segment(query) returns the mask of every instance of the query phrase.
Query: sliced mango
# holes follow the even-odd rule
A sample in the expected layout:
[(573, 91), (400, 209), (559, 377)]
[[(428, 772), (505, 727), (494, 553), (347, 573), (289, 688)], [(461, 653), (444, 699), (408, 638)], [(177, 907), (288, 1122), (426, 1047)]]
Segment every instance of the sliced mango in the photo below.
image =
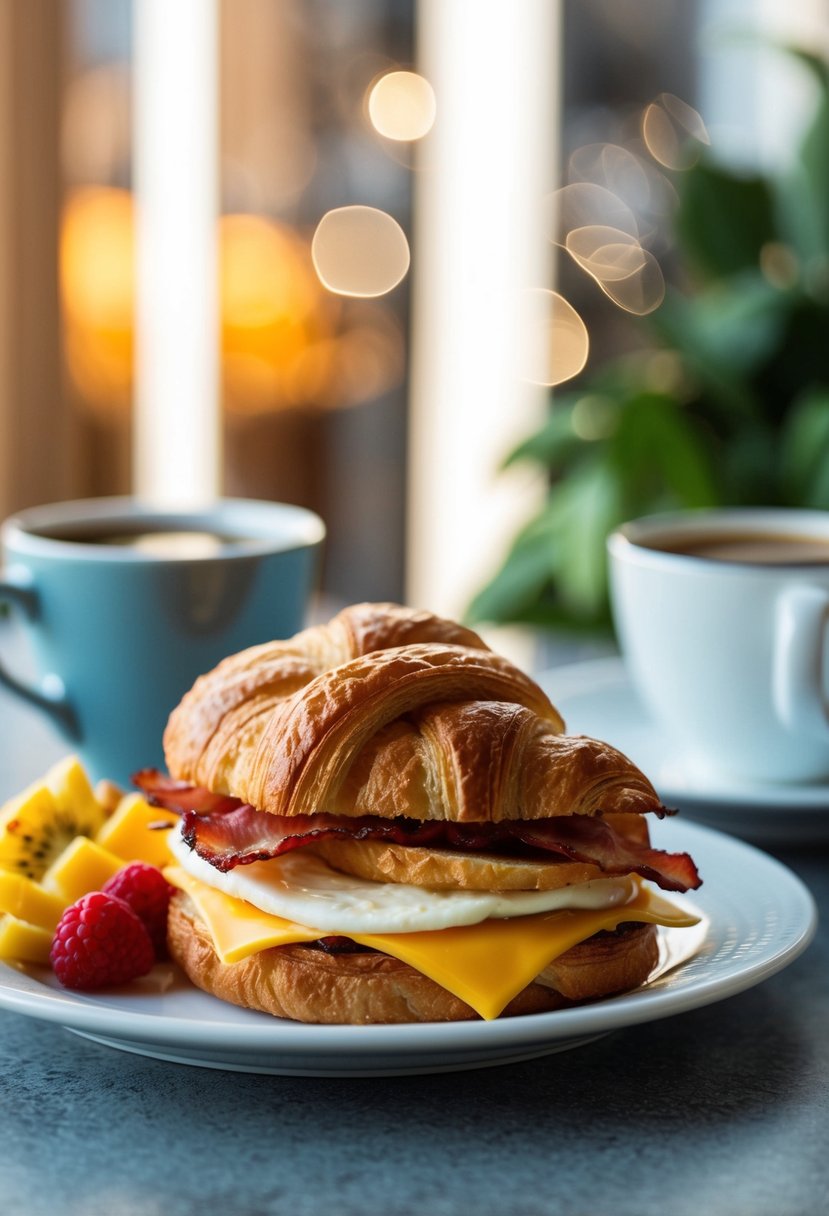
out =
[(91, 891), (100, 890), (107, 881), (124, 866), (124, 860), (87, 837), (79, 836), (70, 843), (45, 873), (42, 881), (44, 889), (65, 898), (67, 905), (73, 903), (83, 895)]
[(68, 755), (52, 767), (46, 774), (44, 782), (53, 794), (59, 811), (70, 814), (77, 823), (77, 834), (93, 836), (103, 823), (106, 816), (104, 808), (96, 798), (87, 774), (77, 756)]
[(53, 933), (48, 930), (20, 919), (10, 914), (0, 915), (0, 959), (34, 963), (48, 965)]
[(55, 928), (66, 905), (66, 900), (61, 896), (44, 890), (42, 886), (19, 874), (0, 871), (0, 914), (8, 914), (51, 931)]
[(126, 861), (143, 861), (161, 868), (172, 863), (174, 859), (167, 842), (169, 831), (152, 826), (161, 823), (168, 823), (172, 826), (179, 822), (179, 817), (176, 813), (152, 806), (143, 799), (140, 794), (131, 794), (123, 798), (118, 807), (95, 836), (96, 842)]

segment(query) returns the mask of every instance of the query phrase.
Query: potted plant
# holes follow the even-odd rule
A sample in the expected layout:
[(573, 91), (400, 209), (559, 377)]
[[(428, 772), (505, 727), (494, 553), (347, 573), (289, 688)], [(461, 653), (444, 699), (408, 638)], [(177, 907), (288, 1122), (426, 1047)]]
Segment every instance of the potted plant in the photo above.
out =
[[(818, 103), (790, 167), (771, 175), (743, 175), (722, 165), (708, 152), (676, 177), (678, 204), (673, 225), (681, 284), (669, 287), (662, 304), (642, 322), (646, 346), (638, 356), (613, 362), (556, 394), (544, 425), (509, 455), (507, 463), (532, 462), (547, 475), (549, 490), (543, 508), (520, 530), (495, 577), (476, 595), (468, 614), (473, 621), (521, 622), (556, 630), (607, 631), (610, 627), (605, 546), (606, 535), (623, 520), (666, 509), (732, 505), (784, 505), (829, 509), (829, 65), (811, 53), (794, 51), (818, 82)], [(658, 380), (650, 374), (655, 350), (660, 353)]]

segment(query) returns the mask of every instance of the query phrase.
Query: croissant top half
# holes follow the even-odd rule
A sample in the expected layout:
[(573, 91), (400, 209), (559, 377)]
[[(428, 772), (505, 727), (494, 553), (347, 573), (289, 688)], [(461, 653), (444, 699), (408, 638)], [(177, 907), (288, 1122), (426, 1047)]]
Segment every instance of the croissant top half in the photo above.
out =
[(506, 659), (493, 653), (473, 631), (439, 617), (389, 604), (362, 604), (344, 610), (328, 624), (307, 629), (290, 639), (251, 648), (229, 658), (198, 680), (171, 715), (164, 738), (166, 764), (174, 777), (243, 799), (261, 810), (283, 815), (330, 813), (474, 821), (654, 810), (660, 803), (648, 780), (618, 751), (597, 741), (563, 735), (564, 722), (541, 688)]

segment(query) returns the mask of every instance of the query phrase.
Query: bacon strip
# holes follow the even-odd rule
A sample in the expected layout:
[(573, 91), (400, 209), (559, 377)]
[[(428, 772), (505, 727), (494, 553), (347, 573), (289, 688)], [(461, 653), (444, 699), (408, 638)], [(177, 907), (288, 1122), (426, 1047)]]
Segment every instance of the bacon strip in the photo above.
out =
[(599, 817), (569, 816), (539, 821), (537, 825), (531, 821), (521, 821), (519, 836), (524, 843), (557, 852), (571, 860), (597, 864), (604, 872), (617, 874), (633, 872), (655, 883), (665, 890), (682, 891), (699, 888), (701, 882), (696, 865), (688, 854), (666, 852), (632, 840), (624, 836)]
[(140, 789), (150, 803), (180, 814), (190, 810), (200, 813), (228, 811), (237, 808), (240, 804), (240, 800), (229, 796), (215, 794), (203, 787), (193, 786), (185, 782), (176, 780), (152, 768), (145, 768), (132, 775), (131, 782)]
[(182, 814), (182, 835), (187, 844), (219, 871), (226, 872), (241, 864), (270, 859), (323, 838), (340, 836), (356, 839), (388, 840), (401, 845), (438, 847), (464, 851), (485, 850), (518, 842), (536, 849), (572, 860), (593, 864), (609, 875), (635, 872), (666, 890), (685, 891), (702, 885), (696, 866), (688, 854), (664, 852), (623, 836), (600, 817), (562, 816), (534, 821), (522, 820), (475, 824), (370, 816), (344, 817), (325, 813), (282, 817), (258, 811), (249, 804), (176, 781), (147, 769), (133, 778), (151, 802)]

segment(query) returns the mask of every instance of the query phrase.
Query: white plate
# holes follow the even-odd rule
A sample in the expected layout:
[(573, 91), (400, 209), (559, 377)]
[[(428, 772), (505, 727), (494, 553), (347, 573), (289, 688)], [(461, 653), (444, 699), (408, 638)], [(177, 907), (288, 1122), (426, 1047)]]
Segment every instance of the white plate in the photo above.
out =
[(565, 666), (544, 673), (539, 680), (564, 717), (568, 732), (586, 734), (605, 740), (622, 750), (650, 777), (666, 805), (675, 807), (696, 819), (763, 844), (829, 843), (829, 783), (777, 785), (770, 783), (752, 783), (692, 769), (651, 718), (631, 685), (621, 659), (611, 657)]
[[(658, 976), (645, 989), (588, 1006), (496, 1021), (402, 1026), (305, 1026), (227, 1005), (190, 987), (171, 966), (157, 967), (151, 976), (128, 989), (97, 995), (81, 995), (61, 989), (47, 969), (0, 966), (0, 1007), (59, 1024), (109, 1046), (170, 1061), (234, 1070), (291, 1075), (358, 1076), (440, 1072), (523, 1061), (583, 1044), (611, 1031), (677, 1014), (732, 996), (768, 978), (794, 959), (808, 945), (817, 922), (813, 899), (797, 877), (777, 861), (737, 840), (696, 825), (674, 821), (656, 823), (653, 837), (659, 846), (693, 853), (705, 882), (692, 899), (676, 897), (705, 914), (702, 929), (662, 932), (663, 961)], [(693, 957), (674, 965), (691, 951)]]

